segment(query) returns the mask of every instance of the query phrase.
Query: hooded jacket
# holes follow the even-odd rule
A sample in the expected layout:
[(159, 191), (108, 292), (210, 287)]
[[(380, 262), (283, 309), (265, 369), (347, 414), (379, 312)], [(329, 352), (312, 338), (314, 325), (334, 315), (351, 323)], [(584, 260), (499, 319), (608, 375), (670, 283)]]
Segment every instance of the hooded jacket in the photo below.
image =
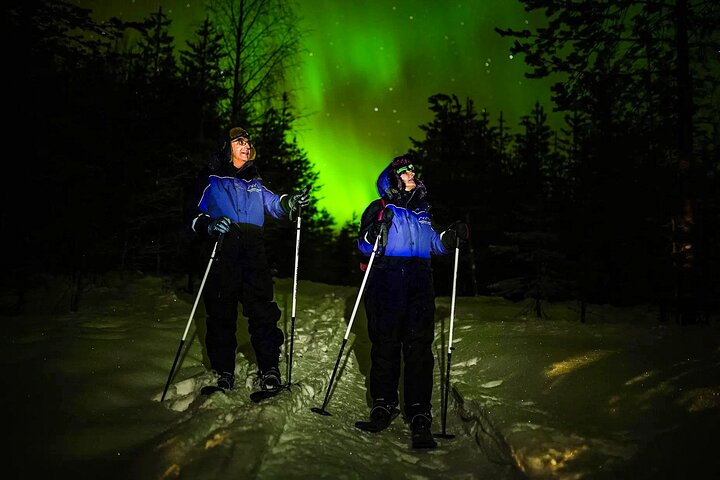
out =
[(444, 255), (448, 252), (441, 240), (441, 235), (433, 229), (430, 213), (430, 206), (426, 199), (426, 189), (423, 183), (416, 179), (416, 188), (409, 192), (404, 190), (390, 163), (380, 174), (376, 183), (378, 193), (381, 198), (374, 200), (365, 210), (362, 216), (358, 247), (361, 252), (368, 257), (371, 253), (376, 239), (370, 237), (368, 231), (373, 223), (380, 221), (385, 208), (393, 210), (393, 216), (388, 229), (387, 243), (382, 252), (382, 256), (388, 261), (391, 257), (398, 260), (414, 258), (430, 260), (431, 255)]

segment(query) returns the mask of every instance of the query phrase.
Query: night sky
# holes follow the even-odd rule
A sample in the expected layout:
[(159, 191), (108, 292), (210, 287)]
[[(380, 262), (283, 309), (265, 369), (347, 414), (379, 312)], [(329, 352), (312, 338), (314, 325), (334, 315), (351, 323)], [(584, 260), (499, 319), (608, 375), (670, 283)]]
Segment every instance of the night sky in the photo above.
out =
[[(539, 20), (524, 12), (522, 4), (513, 0), (486, 0), (437, 2), (412, 0), (369, 0), (357, 1), (299, 0), (297, 9), (304, 28), (310, 32), (304, 44), (302, 67), (292, 74), (288, 88), (295, 91), (295, 106), (303, 117), (296, 125), (300, 144), (320, 174), (321, 192), (316, 192), (320, 207), (326, 208), (339, 224), (351, 220), (353, 213), (358, 217), (367, 204), (376, 197), (375, 180), (381, 169), (395, 156), (411, 148), (409, 137), (423, 139), (418, 126), (432, 120), (427, 99), (436, 93), (455, 94), (462, 101), (470, 97), (478, 110), (487, 109), (492, 124), (497, 121), (501, 111), (514, 134), (521, 116), (529, 114), (535, 102), (540, 101), (549, 113), (549, 81), (529, 80), (523, 76), (527, 70), (522, 58), (511, 58), (509, 52), (512, 39), (502, 38), (493, 30), (495, 26), (518, 29), (535, 27)], [(204, 2), (200, 0), (171, 1), (145, 0), (75, 0), (80, 6), (93, 9), (99, 20), (113, 15), (127, 21), (146, 18), (160, 6), (172, 22), (171, 33), (183, 48), (204, 16)]]

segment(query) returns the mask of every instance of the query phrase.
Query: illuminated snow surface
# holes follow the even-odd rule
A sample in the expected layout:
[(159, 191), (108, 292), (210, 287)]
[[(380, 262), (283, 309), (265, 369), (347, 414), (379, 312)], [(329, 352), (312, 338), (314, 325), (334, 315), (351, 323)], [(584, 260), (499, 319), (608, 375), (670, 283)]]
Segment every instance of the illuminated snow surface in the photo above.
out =
[[(717, 322), (688, 328), (655, 323), (645, 310), (590, 309), (592, 323), (579, 324), (573, 306), (548, 307), (549, 320), (528, 319), (521, 305), (490, 297), (456, 299), (448, 408), (443, 430), (443, 400), (451, 307), (450, 297), (438, 297), (433, 432), (451, 434), (454, 438), (438, 438), (438, 449), (412, 450), (408, 426), (401, 414), (385, 432), (373, 434), (357, 430), (353, 423), (369, 416), (366, 388), (370, 349), (362, 306), (358, 309), (327, 398), (328, 387), (358, 294), (358, 287), (340, 287), (301, 281), (298, 285), (290, 390), (259, 404), (250, 402), (256, 367), (242, 317), (240, 321), (236, 388), (227, 395), (199, 396), (200, 387), (213, 383), (199, 338), (203, 335), (204, 311), (200, 302), (164, 402), (160, 399), (195, 299), (165, 278), (144, 277), (98, 284), (84, 291), (77, 314), (47, 314), (64, 296), (56, 290), (37, 291), (28, 301), (39, 312), (5, 317), (3, 364), (10, 374), (4, 398), (12, 478), (257, 479), (283, 478), (386, 479), (651, 478), (718, 474), (709, 443), (699, 440), (719, 433), (720, 390)], [(276, 280), (276, 299), (283, 313), (280, 325), (286, 333), (285, 357), (280, 368), (287, 381), (292, 299), (292, 280)], [(325, 405), (326, 416), (310, 410)]]

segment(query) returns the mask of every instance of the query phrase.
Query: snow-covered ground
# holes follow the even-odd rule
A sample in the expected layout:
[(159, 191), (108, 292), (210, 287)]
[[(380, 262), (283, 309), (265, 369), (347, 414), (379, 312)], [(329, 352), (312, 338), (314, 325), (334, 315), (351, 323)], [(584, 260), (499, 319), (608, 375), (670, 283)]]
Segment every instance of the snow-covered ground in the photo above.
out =
[[(162, 479), (279, 478), (414, 479), (610, 478), (634, 471), (632, 478), (657, 478), (680, 463), (692, 462), (676, 471), (717, 473), (696, 433), (719, 434), (720, 394), (717, 324), (689, 329), (654, 324), (650, 314), (602, 311), (616, 321), (579, 325), (571, 309), (550, 310), (551, 320), (522, 319), (519, 307), (495, 298), (457, 298), (447, 420), (442, 422), (450, 306), (450, 298), (438, 297), (433, 431), (455, 435), (451, 439), (439, 438), (437, 450), (411, 450), (409, 430), (401, 416), (386, 431), (376, 434), (358, 431), (353, 423), (369, 414), (366, 386), (370, 349), (362, 306), (358, 310), (329, 393), (328, 388), (359, 289), (300, 281), (298, 287), (290, 391), (257, 405), (249, 401), (256, 365), (243, 322), (240, 318), (236, 388), (228, 395), (199, 396), (200, 387), (214, 381), (205, 368), (202, 343), (204, 312), (200, 301), (176, 372), (164, 401), (160, 399), (195, 298), (167, 279), (148, 277), (110, 280), (84, 291), (77, 314), (46, 314), (63, 296), (55, 291), (35, 292), (26, 315), (6, 317), (2, 361), (8, 373), (3, 402), (7, 414), (10, 478), (105, 478)], [(289, 338), (291, 328), (292, 281), (280, 278), (276, 283), (276, 300), (283, 311), (282, 326)], [(673, 450), (673, 433), (685, 443)], [(329, 415), (320, 415), (311, 409), (324, 406)], [(636, 322), (629, 325), (621, 315), (629, 315)], [(287, 357), (280, 368), (287, 377)], [(683, 455), (673, 461), (670, 451)]]

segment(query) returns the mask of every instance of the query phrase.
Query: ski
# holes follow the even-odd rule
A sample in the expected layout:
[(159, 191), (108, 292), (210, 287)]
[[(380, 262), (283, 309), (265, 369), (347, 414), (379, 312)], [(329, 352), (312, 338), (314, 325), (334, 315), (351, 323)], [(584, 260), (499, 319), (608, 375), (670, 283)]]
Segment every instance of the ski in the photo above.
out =
[(280, 393), (285, 390), (290, 390), (286, 385), (283, 385), (278, 388), (273, 390), (260, 390), (250, 393), (250, 400), (255, 403), (258, 403), (264, 400), (274, 397)]
[(201, 388), (200, 393), (205, 396), (209, 396), (215, 393), (220, 392), (225, 392), (225, 390), (218, 386), (214, 385), (209, 385)]
[(355, 423), (355, 427), (365, 431), (376, 433), (381, 431), (387, 428), (395, 418), (400, 414), (400, 410), (396, 408), (392, 410), (390, 417), (371, 420), (369, 421), (358, 421)]

